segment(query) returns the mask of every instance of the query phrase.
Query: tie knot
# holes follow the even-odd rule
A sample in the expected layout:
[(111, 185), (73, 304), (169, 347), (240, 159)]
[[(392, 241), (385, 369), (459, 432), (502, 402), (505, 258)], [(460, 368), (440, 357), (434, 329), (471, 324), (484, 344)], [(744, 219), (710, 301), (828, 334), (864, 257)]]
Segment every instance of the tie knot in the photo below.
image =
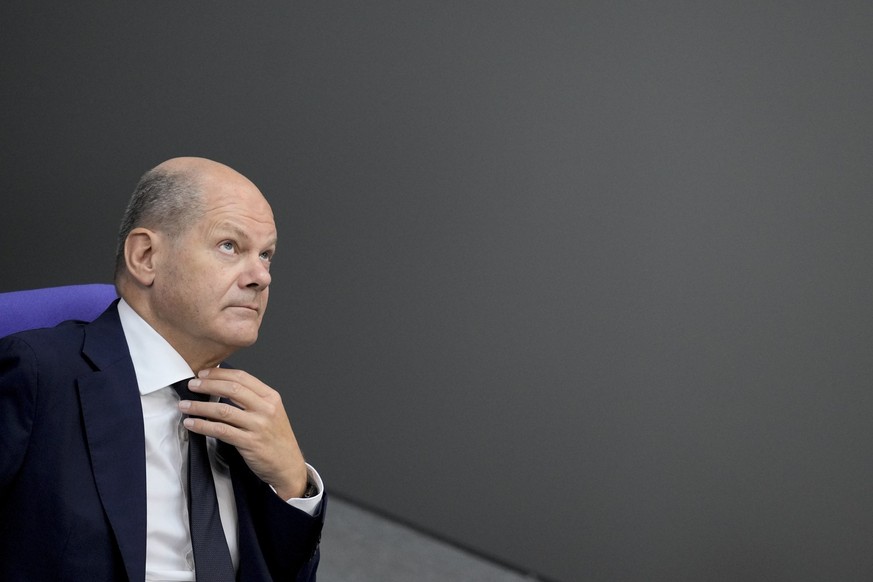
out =
[(180, 397), (180, 399), (187, 400), (204, 401), (208, 400), (209, 396), (208, 394), (191, 392), (188, 387), (188, 383), (192, 378), (187, 378), (171, 385)]

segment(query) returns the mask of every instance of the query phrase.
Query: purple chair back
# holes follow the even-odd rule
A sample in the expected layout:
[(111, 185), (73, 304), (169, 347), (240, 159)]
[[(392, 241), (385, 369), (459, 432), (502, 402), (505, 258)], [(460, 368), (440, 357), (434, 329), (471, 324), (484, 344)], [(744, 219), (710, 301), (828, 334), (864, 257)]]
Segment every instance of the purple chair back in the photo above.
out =
[(109, 284), (85, 284), (0, 293), (0, 337), (24, 330), (53, 326), (63, 321), (72, 319), (86, 321), (91, 321), (101, 314), (117, 297), (115, 287)]

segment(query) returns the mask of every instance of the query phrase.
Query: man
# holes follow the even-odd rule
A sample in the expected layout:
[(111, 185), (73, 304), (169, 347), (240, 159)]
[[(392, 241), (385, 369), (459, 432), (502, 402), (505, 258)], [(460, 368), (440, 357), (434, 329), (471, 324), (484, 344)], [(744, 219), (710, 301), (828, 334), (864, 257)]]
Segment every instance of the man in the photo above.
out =
[[(208, 457), (201, 475), (211, 474), (220, 518), (219, 551), (230, 558), (230, 580), (314, 580), (325, 504), (320, 476), (304, 461), (278, 392), (248, 373), (221, 364), (237, 349), (254, 344), (266, 307), (277, 234), (270, 206), (252, 182), (225, 165), (201, 158), (179, 158), (166, 161), (143, 176), (129, 204), (120, 228), (115, 280), (120, 299), (93, 323), (67, 322), (54, 328), (24, 332), (0, 340), (0, 580), (54, 581), (191, 580), (207, 578), (204, 555), (199, 526), (188, 508), (202, 497), (187, 490), (208, 477), (193, 476), (195, 441), (206, 435)], [(173, 385), (187, 385), (191, 393), (178, 395)], [(208, 402), (195, 399), (198, 394), (210, 396)]]

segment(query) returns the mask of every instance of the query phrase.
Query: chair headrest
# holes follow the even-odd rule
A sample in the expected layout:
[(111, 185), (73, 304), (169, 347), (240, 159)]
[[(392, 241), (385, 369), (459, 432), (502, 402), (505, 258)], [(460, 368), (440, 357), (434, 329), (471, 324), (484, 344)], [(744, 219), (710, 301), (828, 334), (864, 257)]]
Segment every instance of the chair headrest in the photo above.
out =
[(117, 297), (115, 287), (110, 284), (83, 284), (0, 293), (0, 337), (23, 330), (54, 326), (63, 321), (72, 320), (91, 321), (101, 314)]

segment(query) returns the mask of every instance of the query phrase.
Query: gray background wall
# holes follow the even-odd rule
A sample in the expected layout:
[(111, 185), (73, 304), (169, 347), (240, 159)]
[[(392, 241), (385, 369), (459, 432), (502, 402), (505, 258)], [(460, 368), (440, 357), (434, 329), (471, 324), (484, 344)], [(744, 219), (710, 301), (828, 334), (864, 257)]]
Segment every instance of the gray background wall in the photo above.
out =
[(281, 389), (305, 450), (337, 493), (489, 556), (553, 580), (869, 580), (873, 575), (872, 357), (873, 184), (873, 6), (868, 2), (406, 2), (142, 3), (3, 2), (0, 6), (0, 290), (108, 280), (117, 219), (140, 173), (169, 156), (194, 153), (224, 161), (252, 178), (272, 200), (281, 232), (270, 313), (260, 343), (237, 361)]

